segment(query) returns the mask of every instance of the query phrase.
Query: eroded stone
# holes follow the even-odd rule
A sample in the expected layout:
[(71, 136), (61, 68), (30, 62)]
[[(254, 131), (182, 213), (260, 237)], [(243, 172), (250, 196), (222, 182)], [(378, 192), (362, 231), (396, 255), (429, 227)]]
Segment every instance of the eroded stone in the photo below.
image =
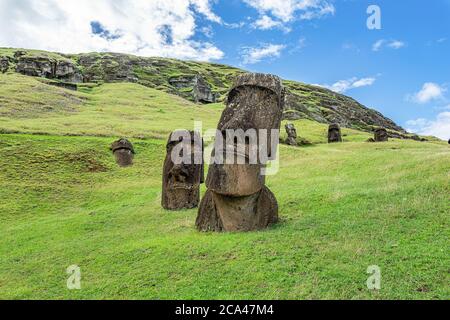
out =
[[(266, 164), (260, 157), (256, 163), (250, 162), (249, 151), (251, 147), (249, 141), (245, 141), (245, 153), (238, 150), (236, 142), (232, 145), (226, 145), (223, 152), (217, 144), (213, 153), (222, 152), (226, 155), (232, 149), (236, 159), (241, 158), (245, 159), (244, 163), (228, 164), (212, 164), (209, 169), (206, 185), (208, 190), (200, 205), (196, 226), (201, 231), (251, 231), (264, 229), (278, 221), (278, 205), (275, 197), (265, 185), (265, 178), (262, 171)], [(284, 89), (279, 78), (271, 75), (257, 74), (245, 74), (238, 77), (228, 96), (227, 105), (219, 122), (218, 129), (225, 137), (230, 130), (246, 132), (253, 130), (259, 132), (263, 129), (267, 130), (267, 150), (268, 156), (273, 157), (277, 151), (270, 143), (271, 139), (272, 129), (279, 130), (284, 106)], [(263, 141), (258, 141), (258, 149)], [(228, 139), (223, 139), (228, 143)]]
[[(166, 156), (163, 169), (162, 206), (167, 210), (174, 210), (191, 209), (197, 207), (200, 201), (200, 186), (204, 181), (203, 146), (203, 142), (198, 133), (191, 131), (176, 131), (169, 136), (166, 148)], [(175, 162), (173, 157), (179, 149), (183, 152), (188, 152), (189, 156), (185, 158), (190, 160), (179, 163)], [(190, 139), (175, 139), (185, 134), (189, 135)]]
[(123, 167), (127, 167), (133, 165), (133, 160), (135, 152), (133, 146), (131, 142), (124, 138), (121, 139), (112, 143), (112, 144), (110, 148), (115, 156), (116, 162), (119, 166)]
[(331, 143), (335, 143), (342, 142), (341, 128), (340, 127), (338, 124), (332, 124), (329, 126), (328, 135), (328, 142)]
[(285, 129), (287, 134), (286, 144), (289, 145), (294, 146), (298, 146), (297, 139), (297, 132), (295, 127), (294, 124), (290, 123), (289, 123), (285, 125)]
[(386, 142), (389, 140), (389, 136), (387, 130), (384, 128), (379, 128), (375, 130), (374, 138), (375, 142)]

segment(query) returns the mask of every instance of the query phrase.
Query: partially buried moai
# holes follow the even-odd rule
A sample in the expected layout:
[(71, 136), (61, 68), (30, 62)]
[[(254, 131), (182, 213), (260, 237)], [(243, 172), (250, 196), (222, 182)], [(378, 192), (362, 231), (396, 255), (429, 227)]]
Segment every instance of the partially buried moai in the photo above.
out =
[(340, 127), (338, 124), (332, 124), (329, 126), (328, 135), (328, 142), (331, 143), (335, 143), (342, 142), (341, 128)]
[(278, 221), (278, 205), (275, 196), (265, 185), (265, 170), (267, 163), (267, 159), (272, 159), (276, 156), (279, 140), (279, 132), (284, 104), (284, 89), (279, 78), (271, 75), (257, 74), (243, 74), (237, 78), (235, 83), (228, 96), (225, 109), (219, 123), (213, 156), (214, 160), (210, 167), (206, 181), (207, 191), (200, 205), (196, 226), (201, 231), (231, 232), (236, 231), (251, 231), (264, 229)]
[(197, 208), (200, 201), (200, 186), (204, 181), (203, 146), (203, 142), (198, 132), (181, 130), (172, 133), (169, 138), (166, 147), (166, 156), (163, 169), (162, 204), (163, 208), (167, 210), (179, 210)]
[(132, 143), (128, 140), (124, 138), (122, 138), (112, 144), (110, 148), (115, 156), (116, 162), (119, 166), (123, 167), (127, 167), (133, 165), (133, 161), (135, 153)]
[(290, 123), (289, 123), (285, 125), (285, 129), (287, 134), (286, 144), (292, 146), (298, 146), (297, 139), (297, 132), (295, 127), (294, 124)]
[(386, 129), (384, 128), (377, 128), (375, 131), (374, 138), (375, 142), (387, 142), (389, 139), (388, 133)]

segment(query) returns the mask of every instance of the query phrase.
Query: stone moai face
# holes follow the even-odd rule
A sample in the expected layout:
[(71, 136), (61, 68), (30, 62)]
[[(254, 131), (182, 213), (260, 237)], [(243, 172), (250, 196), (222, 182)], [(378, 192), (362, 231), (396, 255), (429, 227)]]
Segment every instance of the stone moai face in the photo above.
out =
[(388, 133), (386, 129), (382, 128), (380, 128), (375, 130), (374, 138), (375, 142), (387, 142), (389, 139)]
[(294, 124), (293, 124), (290, 123), (285, 125), (285, 129), (287, 134), (286, 144), (293, 146), (298, 146), (297, 140), (297, 132), (295, 127)]
[(166, 156), (163, 169), (162, 204), (163, 208), (167, 210), (176, 210), (191, 209), (197, 207), (200, 201), (200, 186), (204, 181), (203, 146), (203, 142), (199, 133), (191, 131), (175, 131), (170, 136), (166, 146)]
[(123, 167), (127, 167), (133, 165), (133, 160), (135, 152), (132, 143), (126, 139), (123, 138), (113, 143), (112, 144), (110, 148), (115, 156), (116, 162), (119, 166)]
[(329, 143), (333, 143), (342, 142), (341, 128), (340, 127), (338, 124), (332, 124), (329, 126), (328, 135), (328, 141)]
[[(229, 94), (225, 108), (218, 126), (218, 132), (223, 134), (220, 145), (217, 138), (213, 156), (221, 155), (224, 162), (210, 165), (206, 183), (208, 190), (200, 205), (196, 226), (200, 231), (249, 231), (263, 229), (278, 221), (278, 205), (274, 196), (265, 185), (265, 177), (262, 172), (267, 163), (260, 156), (261, 147), (265, 149), (268, 157), (275, 157), (277, 150), (276, 145), (272, 144), (272, 130), (277, 130), (277, 144), (284, 105), (284, 89), (279, 78), (271, 75), (257, 74), (244, 74), (237, 78), (234, 86)], [(257, 141), (242, 138), (243, 133), (256, 132)], [(258, 155), (252, 162), (251, 155), (255, 150)], [(264, 138), (260, 137), (261, 131), (267, 134)], [(235, 159), (231, 164), (225, 159)], [(240, 139), (236, 138), (241, 132)]]

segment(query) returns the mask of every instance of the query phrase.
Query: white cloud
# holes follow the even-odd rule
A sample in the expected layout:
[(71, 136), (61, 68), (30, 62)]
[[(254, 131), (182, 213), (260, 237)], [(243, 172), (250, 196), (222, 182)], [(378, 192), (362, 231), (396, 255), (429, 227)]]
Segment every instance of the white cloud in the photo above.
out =
[(412, 95), (407, 95), (407, 100), (413, 102), (421, 104), (424, 104), (432, 101), (435, 100), (443, 99), (443, 93), (447, 90), (436, 83), (428, 82), (429, 83), (425, 83), (420, 91)]
[[(211, 11), (211, 0), (175, 0), (171, 1), (161, 0), (136, 0), (132, 1), (116, 0), (80, 0), (76, 1), (68, 0), (49, 0), (45, 1), (37, 0), (0, 0), (0, 46), (31, 48), (69, 53), (96, 51), (110, 51), (136, 54), (146, 56), (162, 56), (187, 59), (204, 60), (222, 59), (224, 53), (211, 42), (192, 40), (196, 33), (196, 20), (198, 15), (204, 16), (207, 20), (217, 23), (223, 23), (221, 18)], [(105, 32), (94, 34), (90, 23), (97, 22)]]
[(275, 58), (280, 56), (282, 51), (286, 47), (285, 45), (269, 44), (264, 44), (259, 47), (247, 47), (243, 49), (243, 53), (242, 55), (244, 64), (254, 64), (259, 62), (267, 58)]
[(372, 45), (372, 50), (375, 51), (379, 51), (384, 47), (386, 47), (397, 50), (398, 49), (405, 47), (407, 45), (403, 42), (398, 40), (389, 40), (381, 39), (377, 41)]
[(406, 124), (408, 126), (407, 131), (427, 136), (435, 136), (441, 139), (445, 140), (450, 139), (450, 112), (443, 112), (438, 114), (435, 120), (429, 120), (421, 118), (414, 120), (407, 121)]
[(282, 24), (280, 21), (276, 21), (266, 15), (264, 15), (258, 19), (253, 25), (253, 27), (262, 30), (267, 30), (282, 26)]
[(405, 46), (405, 43), (401, 41), (394, 40), (387, 44), (388, 47), (394, 49), (399, 49)]
[(345, 80), (341, 80), (331, 85), (318, 85), (320, 86), (329, 89), (338, 93), (344, 93), (349, 90), (351, 89), (374, 85), (376, 78), (370, 77), (357, 79), (359, 78), (354, 77), (353, 78)]
[(335, 7), (327, 0), (244, 0), (245, 3), (258, 10), (262, 14), (266, 14), (270, 13), (271, 15), (285, 23), (292, 21), (296, 18), (296, 13), (299, 12), (298, 19), (308, 20), (335, 13)]

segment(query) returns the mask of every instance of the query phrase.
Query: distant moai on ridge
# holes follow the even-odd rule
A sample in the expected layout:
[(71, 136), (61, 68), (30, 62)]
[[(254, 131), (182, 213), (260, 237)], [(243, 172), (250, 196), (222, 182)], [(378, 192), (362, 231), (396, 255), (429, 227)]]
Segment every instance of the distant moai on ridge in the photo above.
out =
[(340, 124), (332, 124), (329, 126), (328, 133), (328, 143), (336, 143), (344, 141), (342, 139), (341, 129), (339, 125)]
[(294, 124), (290, 123), (289, 123), (285, 125), (285, 129), (287, 134), (286, 144), (292, 146), (298, 146), (297, 139), (297, 132), (295, 127)]
[[(259, 156), (256, 164), (250, 164), (248, 153), (252, 146), (249, 141), (245, 142), (245, 153), (238, 151), (235, 143), (227, 140), (225, 147), (216, 142), (213, 155), (223, 155), (224, 159), (228, 156), (243, 160), (234, 164), (211, 164), (206, 181), (207, 191), (201, 202), (196, 223), (198, 230), (203, 231), (230, 232), (244, 232), (264, 229), (278, 221), (278, 204), (274, 194), (265, 186), (265, 176), (263, 171), (267, 164)], [(284, 102), (285, 91), (279, 78), (271, 75), (249, 73), (241, 75), (236, 79), (235, 83), (228, 96), (226, 106), (217, 129), (224, 134), (230, 132), (254, 130), (259, 132), (268, 131), (267, 140), (272, 142), (272, 130), (277, 130), (278, 135), (276, 143), (278, 144), (278, 140)], [(270, 142), (267, 151), (268, 157), (274, 157), (278, 151)], [(258, 139), (258, 151), (261, 147), (261, 143), (268, 143)]]
[(166, 156), (163, 168), (162, 195), (162, 207), (167, 210), (179, 210), (197, 208), (200, 201), (200, 186), (204, 181), (203, 143), (199, 133), (194, 131), (180, 130), (172, 133), (169, 137), (166, 147)]
[(132, 166), (135, 153), (132, 143), (128, 140), (124, 138), (122, 138), (112, 143), (110, 147), (110, 149), (113, 153), (115, 157), (116, 161), (116, 162), (119, 166), (124, 167)]
[(374, 137), (375, 142), (386, 142), (389, 140), (389, 136), (387, 130), (384, 128), (378, 128), (375, 130)]

